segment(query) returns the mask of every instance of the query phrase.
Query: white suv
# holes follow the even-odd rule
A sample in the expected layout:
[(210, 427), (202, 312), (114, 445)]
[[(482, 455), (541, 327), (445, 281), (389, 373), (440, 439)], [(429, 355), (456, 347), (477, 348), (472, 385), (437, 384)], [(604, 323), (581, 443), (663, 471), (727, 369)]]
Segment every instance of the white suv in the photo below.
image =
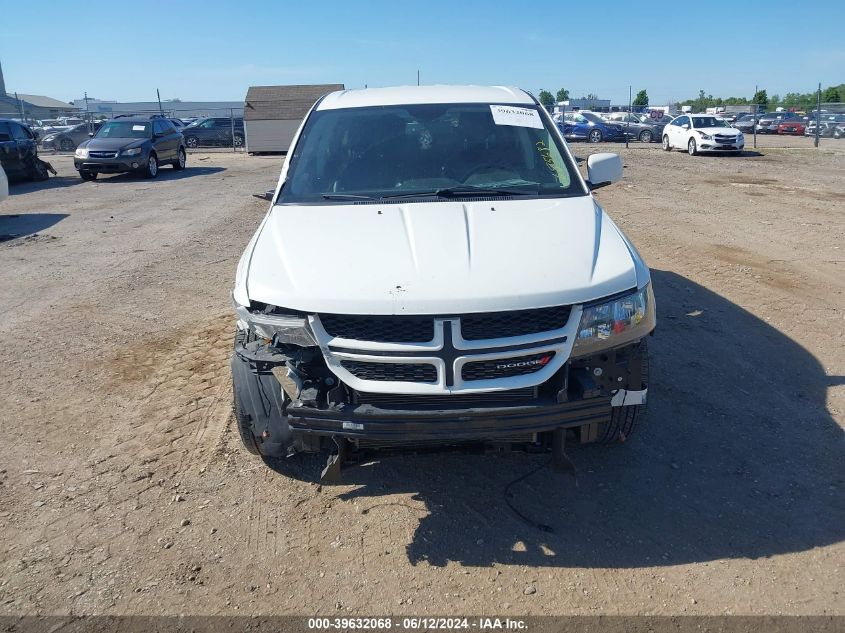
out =
[(741, 152), (744, 148), (744, 138), (743, 133), (732, 127), (724, 120), (712, 115), (693, 115), (680, 115), (665, 126), (662, 137), (664, 150), (669, 151), (675, 148), (686, 149), (689, 154), (693, 156), (703, 152)]
[(556, 125), (532, 95), (516, 88), (432, 86), (353, 90), (330, 93), (316, 103), (302, 123), (284, 163), (271, 207), (240, 259), (232, 296), (238, 319), (232, 366), (236, 417), (243, 442), (250, 451), (271, 457), (338, 446), (337, 466), (348, 450), (387, 446), (495, 442), (549, 449), (561, 457), (567, 433), (582, 442), (616, 441), (630, 435), (646, 400), (648, 363), (645, 337), (655, 328), (655, 306), (649, 271), (635, 248), (600, 207), (590, 190), (622, 178), (622, 161), (614, 154), (592, 154), (584, 180)]

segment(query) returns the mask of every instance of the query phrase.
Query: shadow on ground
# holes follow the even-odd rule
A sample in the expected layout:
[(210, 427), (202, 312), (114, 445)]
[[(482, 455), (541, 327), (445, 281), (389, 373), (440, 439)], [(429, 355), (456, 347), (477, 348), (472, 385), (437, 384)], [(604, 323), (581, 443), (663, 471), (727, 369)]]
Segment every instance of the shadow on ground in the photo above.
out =
[(0, 242), (7, 241), (30, 235), (36, 234), (56, 224), (68, 216), (68, 214), (42, 213), (32, 213), (30, 214), (20, 214), (0, 215)]
[[(554, 530), (546, 533), (524, 523), (509, 508), (503, 495), (507, 484), (549, 460), (548, 456), (520, 454), (466, 455), (410, 455), (345, 470), (345, 481), (357, 487), (336, 489), (341, 499), (357, 498), (369, 513), (396, 511), (397, 499), (388, 495), (411, 493), (428, 508), (406, 550), (410, 562), (441, 566), (453, 561), (470, 566), (498, 564), (605, 568), (671, 565), (731, 558), (759, 558), (838, 543), (845, 535), (843, 431), (825, 408), (826, 386), (842, 383), (842, 376), (828, 376), (812, 354), (768, 324), (722, 297), (672, 272), (652, 271), (658, 304), (658, 331), (650, 342), (652, 379), (648, 416), (637, 434), (625, 445), (575, 447), (569, 452), (578, 469), (577, 484), (570, 476), (553, 474), (547, 466), (512, 487), (512, 503), (524, 514)], [(306, 478), (316, 464), (310, 460), (291, 475)]]

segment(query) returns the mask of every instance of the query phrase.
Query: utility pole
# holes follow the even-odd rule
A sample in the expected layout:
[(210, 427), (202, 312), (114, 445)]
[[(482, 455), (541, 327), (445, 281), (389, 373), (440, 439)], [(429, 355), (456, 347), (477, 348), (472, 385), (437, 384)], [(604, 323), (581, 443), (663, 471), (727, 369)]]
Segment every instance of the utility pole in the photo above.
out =
[(417, 86), (421, 85), (420, 84), (420, 71), (418, 68), (417, 73)]
[(23, 103), (19, 98), (17, 92), (15, 92), (15, 99), (17, 100), (20, 112), (21, 117), (21, 121), (25, 123), (25, 120)]
[(816, 129), (815, 133), (814, 146), (818, 149), (820, 137), (820, 122), (821, 100), (821, 83), (819, 83), (817, 95), (817, 102), (816, 125)]
[[(758, 117), (757, 115), (759, 106), (755, 100), (752, 106), (753, 124), (753, 146), (756, 150), (757, 146), (757, 129)], [(756, 98), (758, 91), (758, 87), (759, 86), (755, 85), (754, 99)]]
[(632, 88), (629, 84), (629, 95), (628, 114), (626, 118), (626, 125), (625, 142), (626, 150), (629, 146), (629, 138), (630, 122), (632, 107)]
[(92, 123), (89, 111), (89, 106), (87, 92), (88, 91), (84, 91), (85, 110), (86, 114), (85, 119), (88, 124), (89, 129), (89, 133), (93, 133), (93, 123)]
[(156, 93), (157, 91), (157, 96), (160, 113), (161, 114), (163, 115), (163, 111), (161, 102), (159, 89), (157, 88)]

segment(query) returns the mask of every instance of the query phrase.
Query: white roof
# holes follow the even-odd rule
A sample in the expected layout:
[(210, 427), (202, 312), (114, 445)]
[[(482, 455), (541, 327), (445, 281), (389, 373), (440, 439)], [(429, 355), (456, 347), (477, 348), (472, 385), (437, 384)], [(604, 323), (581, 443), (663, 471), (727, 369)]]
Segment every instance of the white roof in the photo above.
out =
[(338, 91), (328, 94), (320, 103), (317, 109), (321, 110), (388, 105), (424, 104), (437, 103), (477, 103), (534, 105), (533, 99), (524, 91), (516, 87), (493, 86), (466, 86), (432, 85), (430, 86), (404, 86), (384, 88), (373, 88)]

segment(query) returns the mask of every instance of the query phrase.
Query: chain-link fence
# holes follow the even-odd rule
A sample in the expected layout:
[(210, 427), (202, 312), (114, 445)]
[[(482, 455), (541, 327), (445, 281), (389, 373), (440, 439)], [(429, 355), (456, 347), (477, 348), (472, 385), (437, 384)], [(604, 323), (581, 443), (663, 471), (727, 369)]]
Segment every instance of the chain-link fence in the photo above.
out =
[(0, 112), (0, 119), (10, 119), (25, 123), (36, 137), (42, 150), (62, 152), (74, 151), (78, 145), (89, 138), (89, 134), (94, 133), (108, 120), (132, 117), (151, 118), (163, 116), (171, 120), (182, 133), (188, 150), (244, 151), (246, 138), (242, 111), (233, 108), (181, 110), (177, 108), (162, 108), (162, 109), (127, 112), (80, 112), (52, 119), (38, 119), (28, 116), (22, 117), (20, 112)]

